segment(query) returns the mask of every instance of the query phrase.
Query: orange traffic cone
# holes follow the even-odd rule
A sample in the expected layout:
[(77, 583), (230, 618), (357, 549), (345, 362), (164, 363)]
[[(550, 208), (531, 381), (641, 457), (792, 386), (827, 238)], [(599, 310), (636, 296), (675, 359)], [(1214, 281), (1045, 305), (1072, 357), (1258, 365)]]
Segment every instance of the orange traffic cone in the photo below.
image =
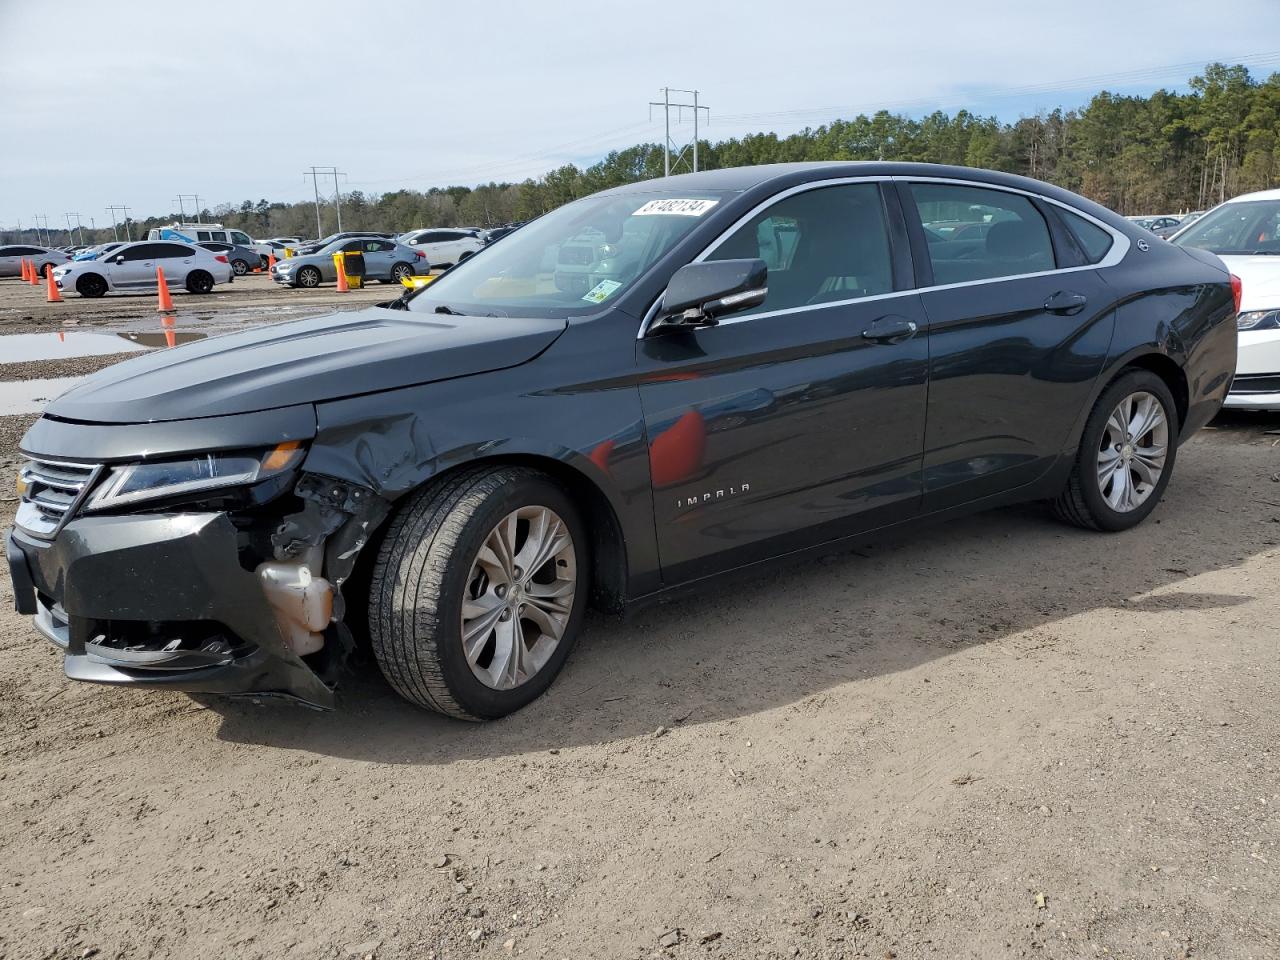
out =
[(349, 292), (349, 286), (345, 271), (345, 264), (339, 262), (337, 272), (337, 292)]
[(33, 260), (27, 260), (27, 273), (28, 283), (32, 285), (37, 285), (39, 282), (39, 276)]
[(158, 302), (157, 310), (162, 311), (172, 311), (175, 309), (173, 303), (163, 271), (162, 266), (157, 266)]
[(22, 282), (29, 282), (30, 276), (28, 269), (28, 262), (26, 258), (22, 258), (20, 262), (20, 278)]
[(269, 277), (274, 272), (274, 268), (276, 265), (276, 260), (273, 252), (269, 252), (267, 269), (266, 271)]
[(63, 302), (55, 282), (52, 268), (47, 266), (46, 272), (47, 282), (47, 302), (53, 303), (56, 302)]

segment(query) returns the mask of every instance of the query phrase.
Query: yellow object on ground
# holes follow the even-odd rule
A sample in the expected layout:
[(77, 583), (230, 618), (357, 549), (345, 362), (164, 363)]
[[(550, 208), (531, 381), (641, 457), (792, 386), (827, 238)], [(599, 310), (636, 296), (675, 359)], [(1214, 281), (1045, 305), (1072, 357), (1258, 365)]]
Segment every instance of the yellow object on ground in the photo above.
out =
[(428, 285), (436, 279), (436, 276), (421, 276), (415, 275), (401, 278), (401, 283), (407, 288), (411, 290), (419, 289)]
[(362, 287), (362, 277), (351, 273), (347, 272), (345, 263), (346, 255), (344, 252), (337, 252), (332, 255), (336, 271), (339, 275), (339, 289), (341, 290), (343, 286), (342, 280), (345, 279), (345, 286), (349, 289), (358, 289)]

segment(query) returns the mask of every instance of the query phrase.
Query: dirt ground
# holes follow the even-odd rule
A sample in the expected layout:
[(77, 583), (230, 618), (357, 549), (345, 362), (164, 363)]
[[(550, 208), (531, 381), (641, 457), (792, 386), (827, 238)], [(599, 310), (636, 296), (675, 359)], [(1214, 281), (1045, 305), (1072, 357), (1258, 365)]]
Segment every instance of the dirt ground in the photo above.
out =
[(565, 672), (545, 698), (507, 720), (476, 726), (445, 720), (398, 701), (368, 659), (355, 664), (335, 712), (99, 688), (65, 681), (57, 652), (14, 612), (7, 577), (0, 590), (0, 957), (463, 958), (467, 957), (604, 958), (1274, 958), (1280, 955), (1280, 783), (1277, 633), (1280, 599), (1280, 455), (1279, 418), (1224, 417), (1182, 449), (1165, 501), (1144, 526), (1120, 536), (1064, 528), (1036, 506), (1002, 510), (617, 618), (593, 616)]

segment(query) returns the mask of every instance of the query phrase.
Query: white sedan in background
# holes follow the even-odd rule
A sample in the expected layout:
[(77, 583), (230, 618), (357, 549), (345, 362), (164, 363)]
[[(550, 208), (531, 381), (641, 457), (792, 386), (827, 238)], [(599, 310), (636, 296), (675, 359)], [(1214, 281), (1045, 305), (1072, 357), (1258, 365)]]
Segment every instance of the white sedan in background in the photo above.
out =
[(1217, 254), (1241, 283), (1241, 306), (1237, 317), (1238, 337), (1238, 359), (1236, 375), (1224, 405), (1229, 408), (1280, 411), (1280, 190), (1275, 189), (1242, 195), (1217, 206), (1173, 235), (1170, 243), (1201, 248)]
[(122, 245), (99, 259), (88, 261), (74, 261), (54, 268), (54, 280), (60, 290), (74, 290), (84, 297), (100, 297), (109, 292), (152, 291), (158, 288), (157, 268), (163, 268), (167, 286), (172, 290), (185, 290), (191, 293), (203, 294), (211, 292), (215, 284), (231, 282), (233, 273), (227, 256), (192, 245), (173, 241), (140, 241)]

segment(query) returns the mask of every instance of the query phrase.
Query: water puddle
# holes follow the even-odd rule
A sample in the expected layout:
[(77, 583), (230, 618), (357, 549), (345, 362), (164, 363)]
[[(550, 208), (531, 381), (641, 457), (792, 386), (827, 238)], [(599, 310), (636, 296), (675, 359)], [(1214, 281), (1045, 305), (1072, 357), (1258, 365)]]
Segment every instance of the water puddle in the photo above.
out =
[(52, 400), (85, 378), (79, 377), (64, 377), (48, 379), (0, 382), (0, 415), (39, 413)]
[(179, 331), (161, 327), (155, 331), (86, 332), (78, 331), (0, 335), (0, 364), (58, 360), (111, 355), (166, 347), (205, 338), (208, 334), (200, 331)]

